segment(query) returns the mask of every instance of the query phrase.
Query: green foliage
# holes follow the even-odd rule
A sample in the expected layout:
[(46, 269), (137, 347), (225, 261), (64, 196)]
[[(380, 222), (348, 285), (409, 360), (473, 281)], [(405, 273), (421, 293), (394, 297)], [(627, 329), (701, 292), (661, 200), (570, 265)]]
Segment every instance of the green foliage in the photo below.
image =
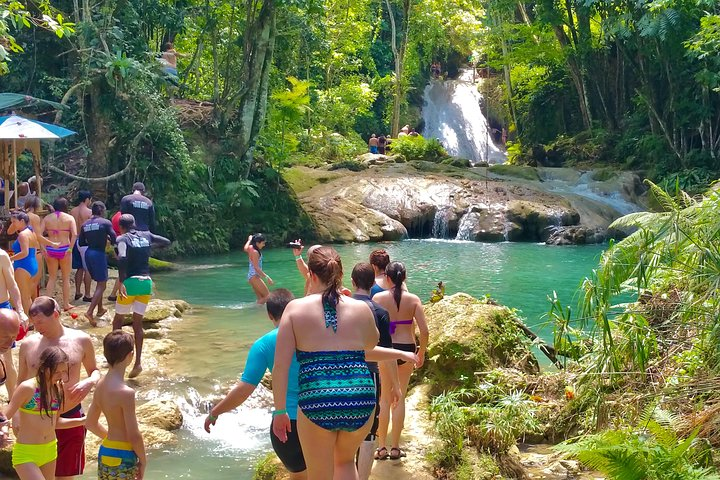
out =
[(283, 469), (274, 452), (270, 452), (260, 460), (256, 465), (253, 480), (274, 480), (278, 478)]
[[(612, 228), (638, 228), (635, 232), (620, 242), (611, 245), (602, 256), (600, 264), (591, 277), (585, 279), (581, 289), (581, 302), (577, 327), (588, 331), (590, 350), (582, 359), (587, 368), (585, 380), (602, 385), (617, 385), (630, 378), (643, 379), (648, 368), (668, 346), (670, 339), (663, 335), (661, 344), (655, 324), (664, 324), (663, 330), (680, 331), (691, 327), (694, 340), (691, 348), (702, 355), (709, 368), (717, 368), (720, 342), (716, 320), (720, 314), (720, 251), (717, 240), (720, 229), (717, 212), (720, 207), (720, 194), (713, 189), (698, 201), (680, 190), (673, 196), (656, 185), (648, 182), (661, 211), (629, 214), (613, 223)], [(556, 345), (571, 350), (581, 338), (574, 338), (574, 332), (568, 329), (569, 314), (556, 314)], [(665, 293), (675, 298), (670, 309), (659, 317), (653, 308), (643, 306), (645, 302), (661, 301)], [(628, 291), (647, 299), (640, 303), (625, 303)], [(678, 351), (689, 348), (678, 339)], [(560, 306), (555, 312), (563, 312)]]
[(696, 445), (697, 429), (686, 438), (679, 438), (673, 429), (675, 425), (671, 415), (661, 411), (654, 412), (649, 408), (635, 429), (612, 430), (577, 438), (560, 445), (555, 449), (577, 458), (591, 469), (600, 471), (614, 480), (719, 480), (720, 476), (714, 468), (709, 468), (702, 464), (702, 452)]
[(404, 156), (408, 161), (421, 160), (431, 162), (439, 162), (448, 157), (447, 153), (442, 145), (438, 140), (434, 138), (429, 140), (424, 139), (422, 136), (411, 136), (407, 135), (393, 140), (391, 145), (393, 154), (399, 154)]

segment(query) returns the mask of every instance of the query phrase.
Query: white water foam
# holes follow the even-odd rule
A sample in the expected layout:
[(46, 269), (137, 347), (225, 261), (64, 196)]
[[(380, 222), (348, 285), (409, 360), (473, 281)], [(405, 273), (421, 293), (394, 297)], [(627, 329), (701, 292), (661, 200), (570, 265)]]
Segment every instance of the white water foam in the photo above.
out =
[(469, 159), (473, 164), (485, 161), (492, 163), (502, 163), (506, 161), (506, 153), (494, 144), (487, 120), (481, 108), (482, 97), (472, 79), (472, 70), (462, 70), (458, 80), (431, 80), (424, 90), (423, 118), (425, 123), (423, 134), (425, 138), (438, 138), (451, 156)]

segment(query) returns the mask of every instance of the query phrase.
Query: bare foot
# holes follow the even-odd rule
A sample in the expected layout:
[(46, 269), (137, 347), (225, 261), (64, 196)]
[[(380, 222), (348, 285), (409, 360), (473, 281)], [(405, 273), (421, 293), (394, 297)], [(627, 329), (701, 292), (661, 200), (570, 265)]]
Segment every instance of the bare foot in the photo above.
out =
[(85, 314), (84, 312), (85, 319), (86, 318), (92, 327), (97, 327), (97, 323), (96, 321), (91, 314), (92, 313), (87, 312)]
[(102, 317), (106, 312), (107, 314), (107, 309), (98, 309), (96, 317)]
[(128, 375), (128, 378), (134, 378), (138, 376), (142, 371), (142, 367), (140, 365), (136, 365), (130, 372)]
[(70, 311), (75, 308), (73, 305), (67, 305), (63, 307), (63, 311), (67, 312)]

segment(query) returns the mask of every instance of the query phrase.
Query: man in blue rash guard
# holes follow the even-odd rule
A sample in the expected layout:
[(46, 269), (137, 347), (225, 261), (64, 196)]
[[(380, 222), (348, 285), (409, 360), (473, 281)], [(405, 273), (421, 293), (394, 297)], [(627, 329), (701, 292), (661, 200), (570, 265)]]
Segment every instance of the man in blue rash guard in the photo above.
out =
[[(287, 304), (294, 299), (292, 293), (286, 289), (277, 289), (270, 293), (266, 303), (267, 313), (275, 328), (257, 340), (249, 351), (244, 371), (238, 384), (228, 393), (226, 397), (213, 407), (205, 420), (204, 427), (206, 431), (210, 433), (210, 426), (215, 424), (219, 416), (240, 406), (254, 391), (267, 370), (273, 371), (277, 335), (278, 331), (277, 327)], [(297, 409), (299, 388), (298, 384), (299, 364), (294, 356), (290, 367), (286, 409), (291, 421), (291, 429), (286, 442), (282, 442), (270, 431), (271, 441), (276, 454), (290, 473), (290, 480), (307, 480), (305, 461), (297, 432)]]

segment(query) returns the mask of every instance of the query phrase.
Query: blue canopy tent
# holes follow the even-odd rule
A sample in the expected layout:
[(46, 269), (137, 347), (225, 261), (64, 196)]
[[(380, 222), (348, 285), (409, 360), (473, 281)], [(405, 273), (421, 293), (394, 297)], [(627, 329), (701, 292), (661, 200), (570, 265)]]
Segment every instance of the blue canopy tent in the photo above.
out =
[[(11, 177), (14, 181), (14, 188), (13, 193), (17, 192), (18, 181), (17, 176), (17, 157), (19, 151), (30, 150), (33, 155), (33, 161), (37, 182), (37, 192), (39, 196), (41, 190), (40, 159), (39, 139), (59, 139), (77, 133), (60, 126), (22, 117), (17, 115), (0, 117), (0, 175), (4, 181), (4, 209), (8, 210), (10, 197), (9, 182)], [(14, 194), (14, 204), (17, 209), (17, 195)]]

